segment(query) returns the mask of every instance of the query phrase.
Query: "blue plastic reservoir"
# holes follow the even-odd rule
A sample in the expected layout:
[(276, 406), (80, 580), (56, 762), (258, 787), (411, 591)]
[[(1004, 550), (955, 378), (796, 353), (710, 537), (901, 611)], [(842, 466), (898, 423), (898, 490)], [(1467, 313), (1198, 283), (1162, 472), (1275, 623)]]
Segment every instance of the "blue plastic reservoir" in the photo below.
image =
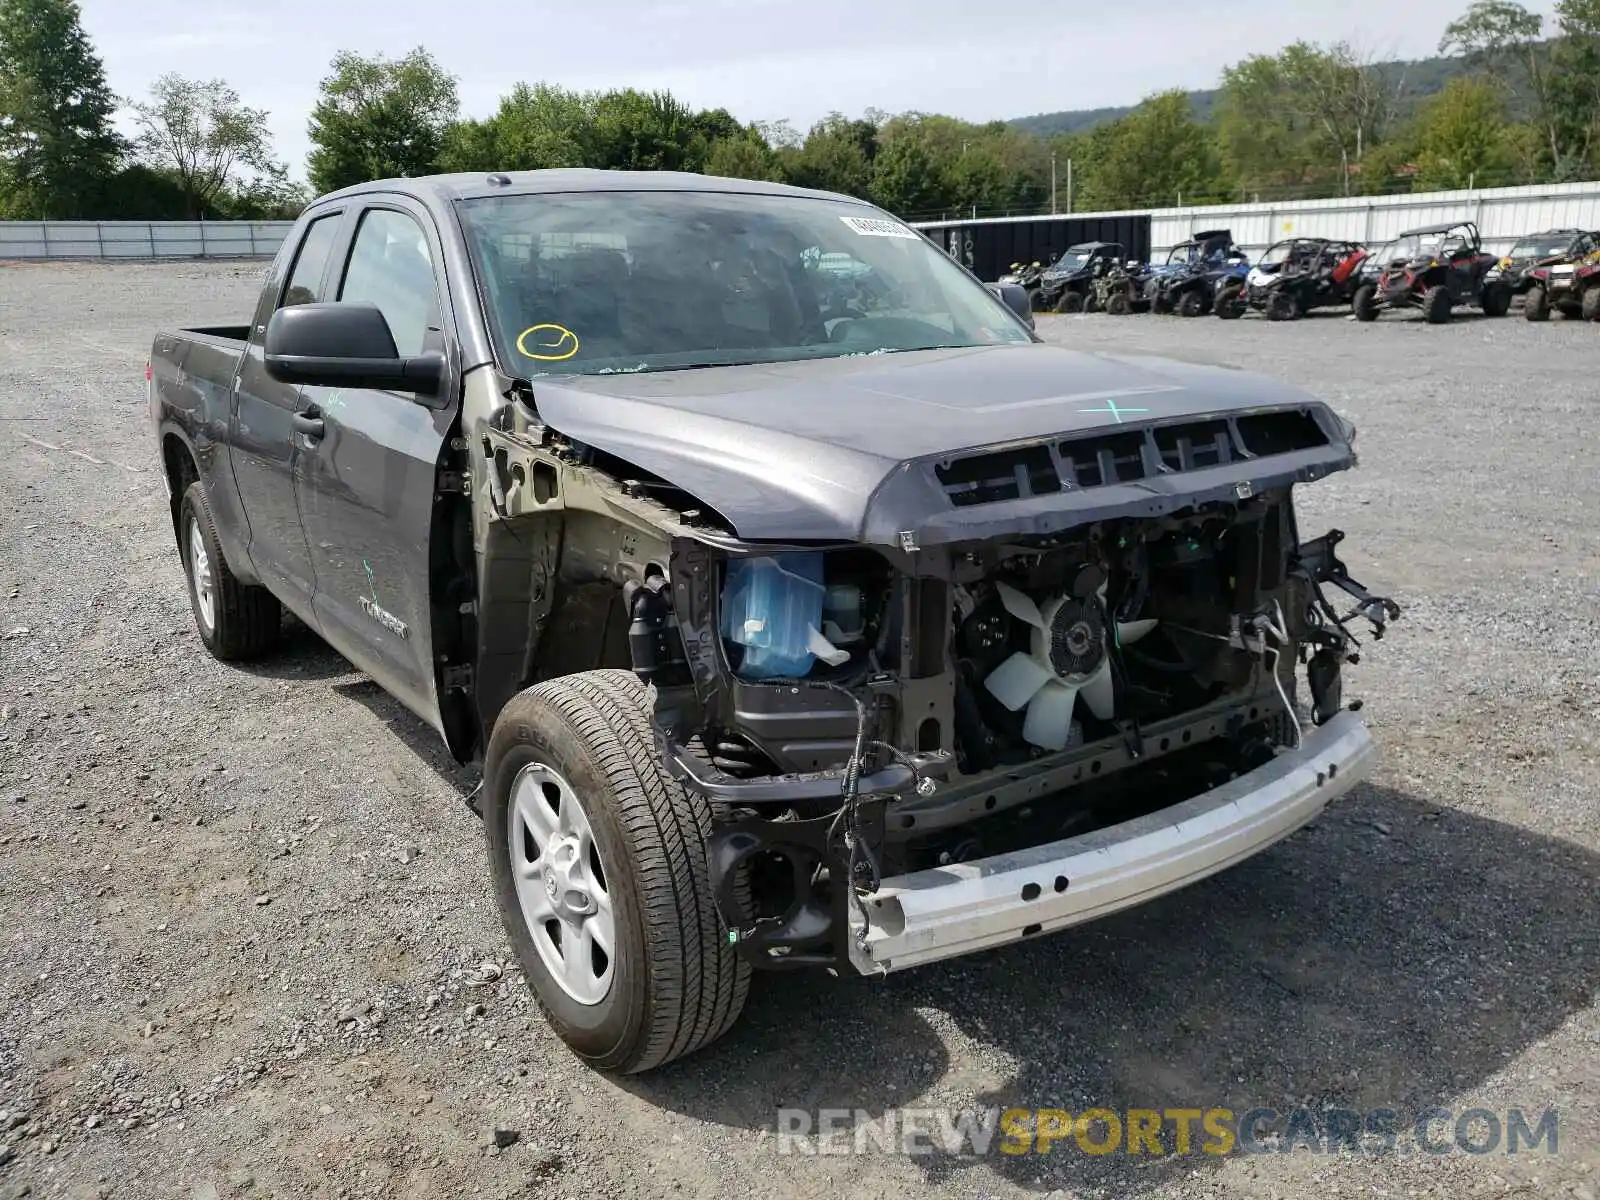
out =
[(800, 678), (810, 672), (815, 660), (808, 646), (810, 631), (821, 628), (825, 592), (822, 553), (805, 552), (734, 560), (729, 567), (722, 603), (722, 634), (729, 640), (746, 648), (737, 674), (745, 678)]

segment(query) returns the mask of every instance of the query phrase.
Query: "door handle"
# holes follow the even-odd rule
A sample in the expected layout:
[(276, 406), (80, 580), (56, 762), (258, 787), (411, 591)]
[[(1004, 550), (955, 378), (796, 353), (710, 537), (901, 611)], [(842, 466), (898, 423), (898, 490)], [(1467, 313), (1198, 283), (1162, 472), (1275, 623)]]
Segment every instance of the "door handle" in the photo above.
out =
[(315, 408), (306, 411), (293, 414), (291, 418), (291, 423), (295, 431), (311, 439), (320, 439), (325, 434), (325, 423)]

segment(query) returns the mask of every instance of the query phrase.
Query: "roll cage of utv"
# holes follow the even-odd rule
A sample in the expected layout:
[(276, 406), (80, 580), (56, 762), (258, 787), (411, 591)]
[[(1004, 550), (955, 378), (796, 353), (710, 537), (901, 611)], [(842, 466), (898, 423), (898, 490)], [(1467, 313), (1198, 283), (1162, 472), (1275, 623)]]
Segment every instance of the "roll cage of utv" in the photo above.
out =
[(1511, 286), (1489, 275), (1500, 259), (1484, 251), (1477, 224), (1469, 220), (1411, 229), (1399, 235), (1391, 252), (1391, 261), (1376, 279), (1362, 282), (1352, 298), (1352, 310), (1359, 321), (1371, 322), (1385, 309), (1418, 309), (1429, 324), (1447, 323), (1455, 306), (1477, 307), (1487, 316), (1503, 316), (1509, 309), (1512, 297)]
[(1242, 281), (1249, 269), (1249, 259), (1233, 242), (1230, 229), (1197, 231), (1190, 241), (1172, 248), (1166, 268), (1153, 276), (1146, 284), (1146, 295), (1152, 312), (1163, 313), (1175, 312), (1183, 316), (1199, 316), (1211, 311), (1218, 291), (1229, 282)]
[(1242, 281), (1226, 283), (1218, 292), (1215, 302), (1215, 313), (1225, 319), (1236, 318), (1251, 308), (1263, 312), (1272, 320), (1295, 320), (1318, 307), (1348, 303), (1361, 278), (1361, 269), (1368, 255), (1364, 246), (1357, 242), (1316, 237), (1301, 237), (1282, 240), (1268, 248)]
[(1077, 244), (1069, 247), (1040, 275), (1036, 309), (1072, 313), (1094, 311), (1100, 305), (1096, 283), (1125, 258), (1126, 250), (1123, 244), (1097, 241)]

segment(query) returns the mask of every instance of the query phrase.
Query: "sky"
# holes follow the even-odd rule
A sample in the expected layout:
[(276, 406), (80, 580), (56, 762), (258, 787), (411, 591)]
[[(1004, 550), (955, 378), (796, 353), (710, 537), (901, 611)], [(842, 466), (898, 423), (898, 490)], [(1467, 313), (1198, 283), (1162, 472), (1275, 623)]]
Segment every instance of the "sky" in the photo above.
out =
[[(278, 0), (272, 5), (214, 0), (80, 0), (84, 23), (118, 95), (139, 99), (163, 72), (227, 80), (248, 105), (268, 111), (277, 155), (304, 179), (308, 115), (331, 59), (340, 49), (396, 57), (421, 44), (455, 76), (465, 115), (486, 116), (517, 81), (545, 81), (576, 89), (666, 89), (695, 108), (725, 107), (744, 122), (788, 119), (800, 130), (834, 109), (855, 116), (868, 109), (939, 112), (975, 121), (1132, 103), (1161, 88), (1214, 86), (1223, 67), (1253, 53), (1274, 51), (1295, 40), (1348, 40), (1379, 58), (1412, 58), (1434, 54), (1443, 28), (1466, 8), (1467, 0), (1147, 0), (1119, 4), (1061, 0), (611, 0), (591, 6), (536, 0)], [(1549, 14), (1554, 0), (1532, 0), (1528, 7)]]

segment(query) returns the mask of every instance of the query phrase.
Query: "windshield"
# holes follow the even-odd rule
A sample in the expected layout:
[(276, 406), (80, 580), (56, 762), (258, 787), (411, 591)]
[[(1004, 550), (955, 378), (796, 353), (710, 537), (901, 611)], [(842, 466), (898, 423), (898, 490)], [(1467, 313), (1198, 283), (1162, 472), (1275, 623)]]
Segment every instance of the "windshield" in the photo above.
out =
[(1421, 259), (1444, 258), (1461, 252), (1469, 248), (1469, 242), (1464, 230), (1452, 230), (1445, 232), (1430, 232), (1403, 236), (1394, 245), (1392, 259), (1411, 261)]
[(1092, 248), (1080, 247), (1073, 247), (1066, 250), (1052, 266), (1053, 271), (1065, 273), (1078, 271), (1089, 262), (1092, 254)]
[(1530, 237), (1518, 242), (1514, 247), (1510, 256), (1515, 259), (1529, 259), (1536, 260), (1565, 255), (1573, 239), (1571, 235), (1561, 235), (1554, 237)]
[(1174, 246), (1169, 253), (1167, 264), (1189, 263), (1196, 257), (1199, 247), (1193, 242)]
[(498, 353), (516, 375), (640, 372), (1032, 341), (1029, 331), (1004, 304), (916, 231), (863, 205), (802, 197), (651, 191), (540, 194), (469, 199), (459, 204), (466, 238), (483, 284), (485, 303)]

